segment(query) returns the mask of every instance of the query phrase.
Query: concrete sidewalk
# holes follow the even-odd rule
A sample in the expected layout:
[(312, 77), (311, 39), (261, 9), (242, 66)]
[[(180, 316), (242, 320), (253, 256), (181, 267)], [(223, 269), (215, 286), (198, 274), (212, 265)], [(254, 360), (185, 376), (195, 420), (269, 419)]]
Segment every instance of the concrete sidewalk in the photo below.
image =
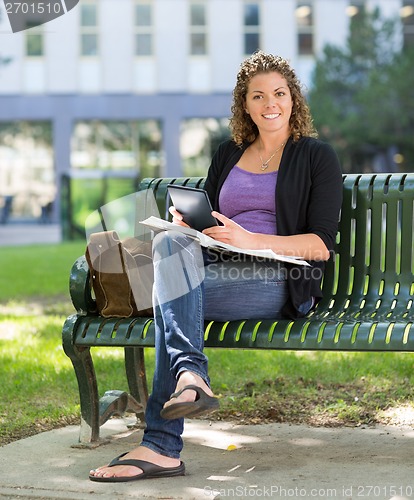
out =
[(39, 244), (58, 243), (62, 241), (60, 224), (14, 223), (10, 223), (8, 224), (0, 224), (0, 247), (5, 246), (24, 245)]
[[(184, 434), (185, 446), (182, 459), (186, 464), (187, 475), (183, 477), (138, 481), (127, 483), (95, 483), (88, 480), (88, 473), (90, 469), (109, 462), (114, 457), (133, 448), (140, 440), (142, 430), (129, 430), (123, 419), (112, 419), (103, 426), (103, 436), (109, 439), (109, 443), (94, 449), (72, 447), (78, 440), (78, 427), (72, 426), (34, 436), (0, 448), (0, 498), (15, 499), (63, 499), (82, 500), (98, 497), (105, 500), (128, 499), (165, 499), (278, 498), (355, 499), (362, 498), (403, 500), (414, 498), (414, 430), (392, 427), (365, 428), (314, 428), (284, 424), (245, 426), (199, 420), (187, 420)], [(236, 447), (232, 452), (227, 448)]]

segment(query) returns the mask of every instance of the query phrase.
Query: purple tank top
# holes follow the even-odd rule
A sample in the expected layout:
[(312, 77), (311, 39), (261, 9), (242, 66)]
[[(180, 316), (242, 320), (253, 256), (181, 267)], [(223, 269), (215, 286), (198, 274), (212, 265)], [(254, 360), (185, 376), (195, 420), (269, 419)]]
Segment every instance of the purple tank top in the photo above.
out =
[(277, 171), (266, 173), (257, 174), (242, 169), (236, 165), (230, 172), (221, 189), (219, 197), (219, 202), (220, 212), (246, 229), (253, 232), (265, 234), (277, 234), (276, 227), (276, 210), (275, 193), (277, 177)]

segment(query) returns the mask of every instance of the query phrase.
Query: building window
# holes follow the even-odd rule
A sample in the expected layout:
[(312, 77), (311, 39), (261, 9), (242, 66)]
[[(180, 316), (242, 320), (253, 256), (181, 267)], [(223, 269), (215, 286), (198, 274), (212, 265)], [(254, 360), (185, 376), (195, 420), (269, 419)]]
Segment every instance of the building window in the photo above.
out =
[(211, 158), (218, 147), (220, 143), (230, 138), (228, 118), (190, 118), (182, 121), (180, 131), (180, 152), (182, 163), (182, 171), (184, 176), (206, 176), (211, 161)]
[(26, 44), (26, 55), (30, 57), (39, 57), (44, 55), (44, 45), (43, 26), (38, 26), (38, 23), (34, 23), (32, 28), (32, 23), (28, 22), (26, 24), (25, 38)]
[(190, 55), (207, 55), (207, 13), (206, 4), (203, 2), (190, 2)]
[(136, 2), (135, 7), (135, 55), (140, 56), (149, 56), (153, 55), (153, 15), (151, 2), (142, 0)]
[(76, 123), (72, 138), (72, 144), (71, 163), (74, 169), (97, 169), (109, 171), (133, 171), (143, 177), (156, 177), (160, 175), (162, 162), (161, 145), (162, 134), (160, 121), (150, 119), (139, 121), (81, 121)]
[(258, 2), (246, 2), (244, 5), (244, 52), (246, 55), (250, 55), (260, 48), (260, 8)]
[(307, 2), (299, 1), (297, 5), (295, 13), (297, 28), (298, 55), (314, 55), (313, 15), (313, 6), (309, 1)]
[(80, 5), (81, 25), (81, 56), (98, 56), (98, 22), (97, 5), (93, 2), (85, 2)]
[(50, 209), (56, 195), (54, 165), (52, 124), (48, 121), (16, 121), (14, 122), (0, 122), (0, 213), (6, 199), (11, 205), (11, 212), (6, 214), (12, 219), (19, 220), (36, 219), (43, 222), (50, 216)]
[(404, 48), (413, 47), (414, 45), (414, 0), (405, 0), (402, 7), (400, 12), (403, 25), (403, 36)]

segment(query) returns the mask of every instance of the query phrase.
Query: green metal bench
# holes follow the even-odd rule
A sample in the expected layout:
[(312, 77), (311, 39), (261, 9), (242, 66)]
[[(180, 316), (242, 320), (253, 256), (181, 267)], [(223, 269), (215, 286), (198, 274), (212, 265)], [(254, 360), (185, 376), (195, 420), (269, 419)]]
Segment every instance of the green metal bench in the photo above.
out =
[[(225, 348), (295, 350), (369, 351), (414, 351), (414, 282), (413, 278), (414, 266), (414, 174), (343, 175), (344, 196), (334, 257), (327, 264), (323, 282), (324, 297), (315, 310), (305, 318), (297, 320), (255, 320), (222, 322), (205, 322), (205, 347)], [(95, 307), (90, 288), (88, 267), (84, 257), (80, 257), (73, 266), (70, 278), (70, 293), (77, 313), (67, 318), (63, 328), (63, 347), (73, 364), (79, 385), (81, 412), (80, 443), (95, 443), (99, 441), (99, 427), (112, 415), (132, 411), (142, 420), (148, 395), (144, 358), (145, 348), (154, 347), (154, 327), (152, 318), (103, 318), (94, 313)], [(91, 347), (119, 346), (125, 348), (125, 369), (130, 393), (108, 390), (100, 400), (91, 352)], [(166, 185), (172, 182), (202, 187), (204, 178), (181, 178), (177, 179), (144, 179), (139, 189), (153, 189), (161, 215), (167, 213)]]

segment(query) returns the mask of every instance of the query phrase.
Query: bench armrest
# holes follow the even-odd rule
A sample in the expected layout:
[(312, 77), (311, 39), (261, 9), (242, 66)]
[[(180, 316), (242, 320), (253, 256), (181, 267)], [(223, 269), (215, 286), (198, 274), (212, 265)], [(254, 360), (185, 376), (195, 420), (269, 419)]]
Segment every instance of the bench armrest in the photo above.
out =
[(92, 296), (90, 277), (90, 271), (85, 256), (81, 256), (74, 263), (71, 270), (69, 288), (71, 299), (74, 306), (78, 313), (82, 314), (89, 313), (96, 313), (97, 309), (96, 302)]

